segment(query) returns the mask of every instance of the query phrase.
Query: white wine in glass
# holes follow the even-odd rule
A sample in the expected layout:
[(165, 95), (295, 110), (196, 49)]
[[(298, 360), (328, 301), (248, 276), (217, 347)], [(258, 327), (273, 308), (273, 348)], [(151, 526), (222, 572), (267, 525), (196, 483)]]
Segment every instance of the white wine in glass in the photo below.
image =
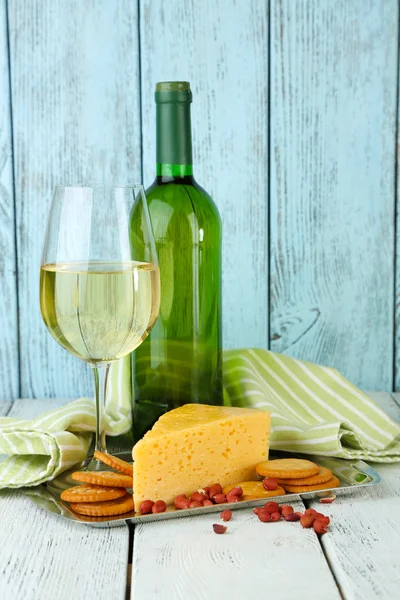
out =
[[(156, 251), (144, 191), (141, 186), (114, 187), (94, 186), (56, 187), (48, 223), (40, 276), (40, 301), (42, 317), (51, 335), (62, 347), (90, 364), (94, 373), (96, 409), (96, 450), (106, 451), (104, 412), (108, 373), (112, 362), (129, 354), (143, 342), (157, 319), (160, 302), (160, 285)], [(139, 223), (135, 223), (135, 230), (140, 234), (133, 244), (130, 232), (133, 205), (142, 205)], [(95, 468), (95, 461), (88, 468)]]

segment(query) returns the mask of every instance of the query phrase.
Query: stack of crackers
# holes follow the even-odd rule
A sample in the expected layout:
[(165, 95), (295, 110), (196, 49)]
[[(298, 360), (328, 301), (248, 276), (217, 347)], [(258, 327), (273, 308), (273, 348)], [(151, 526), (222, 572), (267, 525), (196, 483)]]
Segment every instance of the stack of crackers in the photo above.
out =
[(302, 493), (339, 487), (340, 483), (339, 479), (327, 468), (320, 466), (313, 462), (305, 459), (288, 458), (286, 459), (278, 459), (265, 461), (257, 465), (256, 470), (257, 474), (263, 478), (268, 477), (274, 478), (277, 482), (286, 492), (295, 493)]
[[(78, 514), (93, 517), (104, 517), (124, 514), (134, 511), (134, 504), (132, 495), (129, 491), (133, 486), (133, 466), (127, 462), (111, 455), (95, 451), (94, 457), (105, 464), (114, 469), (114, 471), (81, 471), (72, 473), (72, 479), (82, 484), (65, 490), (61, 493), (61, 499), (69, 503), (71, 510)], [(288, 458), (265, 461), (257, 465), (256, 472), (263, 481), (248, 481), (231, 484), (223, 489), (223, 494), (228, 494), (232, 488), (240, 486), (242, 493), (240, 500), (251, 500), (283, 495), (287, 492), (292, 493), (302, 493), (339, 487), (340, 481), (329, 469), (305, 459)]]
[(116, 470), (114, 471), (82, 471), (74, 472), (71, 477), (76, 481), (84, 483), (65, 490), (61, 493), (61, 500), (68, 502), (71, 510), (79, 514), (94, 517), (101, 517), (125, 514), (134, 510), (134, 505), (132, 495), (127, 488), (133, 488), (133, 467), (129, 463), (118, 458), (102, 452), (96, 451), (93, 457)]

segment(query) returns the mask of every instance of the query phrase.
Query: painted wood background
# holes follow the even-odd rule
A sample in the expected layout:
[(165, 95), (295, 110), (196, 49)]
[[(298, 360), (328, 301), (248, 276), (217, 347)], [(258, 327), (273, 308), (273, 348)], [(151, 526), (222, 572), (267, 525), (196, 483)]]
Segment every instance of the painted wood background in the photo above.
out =
[(213, 196), (221, 212), (224, 230), (223, 271), (224, 346), (229, 347), (260, 346), (336, 367), (353, 382), (367, 389), (400, 389), (400, 266), (397, 227), (397, 157), (399, 50), (399, 0), (169, 0), (0, 0), (0, 326), (4, 341), (0, 346), (0, 399), (23, 397), (71, 397), (92, 392), (89, 368), (57, 346), (41, 322), (38, 297), (38, 276), (46, 216), (54, 184), (90, 180), (151, 183), (154, 175), (155, 141), (153, 87), (158, 80), (187, 79), (192, 82), (194, 151), (197, 179)]

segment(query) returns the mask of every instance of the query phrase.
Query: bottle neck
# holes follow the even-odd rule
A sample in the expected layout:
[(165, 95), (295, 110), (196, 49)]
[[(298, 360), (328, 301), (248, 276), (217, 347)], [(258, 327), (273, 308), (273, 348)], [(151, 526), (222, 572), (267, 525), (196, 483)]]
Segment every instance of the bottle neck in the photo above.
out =
[(191, 177), (193, 173), (192, 158), (191, 124), (190, 107), (190, 102), (164, 102), (156, 104), (156, 170), (157, 178), (161, 178), (164, 180), (171, 180)]
[(171, 179), (179, 178), (192, 177), (193, 173), (193, 169), (192, 165), (176, 164), (158, 163), (157, 161), (156, 168), (156, 173), (157, 177), (166, 178), (173, 178)]

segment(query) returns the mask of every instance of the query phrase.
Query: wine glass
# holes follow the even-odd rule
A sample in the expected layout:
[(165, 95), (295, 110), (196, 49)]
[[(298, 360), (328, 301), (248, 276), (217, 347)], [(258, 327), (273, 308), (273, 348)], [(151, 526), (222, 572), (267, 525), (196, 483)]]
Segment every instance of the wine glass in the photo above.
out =
[[(53, 338), (64, 348), (90, 365), (94, 375), (96, 414), (95, 450), (106, 452), (104, 408), (109, 370), (112, 363), (130, 353), (143, 342), (157, 319), (160, 301), (160, 283), (157, 256), (145, 194), (141, 185), (107, 187), (102, 185), (81, 186), (56, 186), (48, 220), (40, 273), (40, 302), (42, 318)], [(87, 469), (96, 469), (97, 461), (92, 460)]]

